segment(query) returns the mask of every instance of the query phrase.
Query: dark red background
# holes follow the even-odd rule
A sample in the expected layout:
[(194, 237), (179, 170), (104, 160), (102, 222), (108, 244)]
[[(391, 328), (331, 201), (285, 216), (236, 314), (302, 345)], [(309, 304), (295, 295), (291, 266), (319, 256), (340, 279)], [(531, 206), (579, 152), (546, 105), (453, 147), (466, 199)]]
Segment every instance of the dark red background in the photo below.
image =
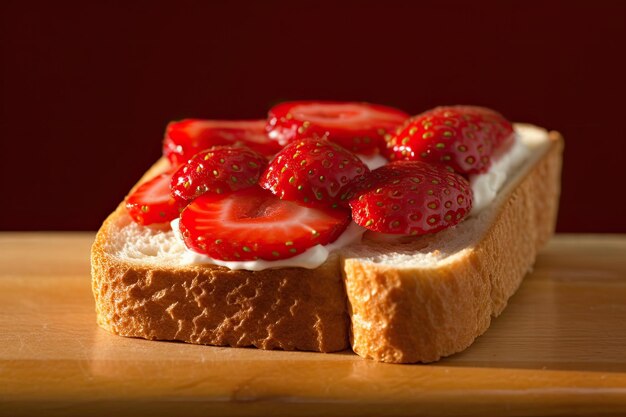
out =
[(624, 201), (626, 122), (624, 115), (626, 30), (626, 2), (516, 1), (486, 2), (383, 2), (260, 2), (248, 5), (236, 2), (101, 2), (2, 2), (2, 77), (0, 230), (94, 230), (159, 154), (163, 129), (169, 120), (185, 117), (226, 118), (262, 118), (271, 104), (287, 99), (314, 98), (369, 101), (392, 105), (413, 113), (441, 104), (469, 103), (494, 107), (513, 120), (530, 122), (563, 132), (566, 142), (559, 231), (626, 232)]

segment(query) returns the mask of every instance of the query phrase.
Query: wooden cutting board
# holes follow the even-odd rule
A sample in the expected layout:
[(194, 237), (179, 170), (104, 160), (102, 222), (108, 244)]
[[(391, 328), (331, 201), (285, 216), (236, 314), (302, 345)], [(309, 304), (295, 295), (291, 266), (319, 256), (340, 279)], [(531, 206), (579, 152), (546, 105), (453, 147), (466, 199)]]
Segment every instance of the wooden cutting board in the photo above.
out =
[(41, 415), (196, 415), (430, 415), (626, 415), (626, 235), (558, 235), (540, 255), (533, 273), (528, 276), (504, 313), (492, 323), (491, 328), (466, 351), (431, 365), (389, 365), (361, 359), (350, 352), (331, 354), (222, 348), (121, 338), (97, 328), (90, 286), (89, 249), (93, 233), (0, 233), (0, 416)]

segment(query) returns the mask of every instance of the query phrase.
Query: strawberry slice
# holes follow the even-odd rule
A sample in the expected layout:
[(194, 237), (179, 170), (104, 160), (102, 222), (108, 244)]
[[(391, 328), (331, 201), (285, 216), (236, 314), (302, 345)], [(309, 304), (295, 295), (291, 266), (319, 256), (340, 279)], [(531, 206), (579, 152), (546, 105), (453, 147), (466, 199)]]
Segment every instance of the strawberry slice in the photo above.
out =
[(188, 119), (183, 121), (172, 122), (168, 124), (163, 144), (163, 153), (174, 166), (187, 162), (192, 156), (201, 151), (217, 145), (244, 145), (268, 157), (272, 156), (280, 150), (281, 146), (269, 139), (265, 130), (266, 120), (258, 120), (226, 121), (210, 120)]
[(370, 170), (357, 156), (344, 148), (323, 138), (307, 138), (292, 142), (277, 154), (261, 177), (260, 185), (271, 191), (282, 199), (299, 202), (308, 206), (317, 207), (337, 207), (341, 205), (347, 206), (347, 200), (350, 196), (348, 192), (356, 182), (362, 181)]
[(384, 135), (392, 133), (410, 116), (397, 109), (385, 106), (366, 103), (327, 101), (295, 101), (280, 104), (274, 107), (269, 111), (267, 128), (269, 137), (284, 145), (292, 141), (305, 137), (320, 137), (326, 135), (328, 139), (354, 152), (371, 153), (378, 148), (383, 149), (385, 145)]
[(470, 211), (472, 204), (472, 191), (467, 179), (441, 165), (427, 163), (420, 161), (397, 161), (372, 171), (350, 204), (354, 221), (358, 224), (371, 230), (388, 234), (419, 235), (436, 232), (459, 223)]
[(470, 174), (485, 172), (491, 164), (491, 159), (496, 152), (501, 151), (512, 144), (513, 130), (511, 123), (498, 113), (490, 109), (474, 106), (450, 106), (446, 107), (438, 107), (411, 118), (397, 133), (388, 140), (387, 157), (392, 160), (421, 160), (433, 163), (443, 163), (450, 166), (459, 173)]
[(158, 223), (168, 222), (178, 217), (180, 210), (184, 207), (182, 203), (173, 198), (170, 193), (170, 183), (172, 179), (172, 171), (170, 171), (159, 175), (136, 188), (126, 199), (126, 207), (130, 216), (136, 222), (143, 225)]
[(336, 240), (350, 222), (349, 212), (341, 209), (320, 209), (305, 207), (292, 202), (282, 200), (257, 186), (226, 194), (205, 194), (196, 199), (185, 208), (181, 214), (180, 227), (185, 243), (190, 249), (217, 259), (227, 261), (271, 260), (286, 259), (302, 253), (307, 249), (318, 244), (324, 245)]
[(260, 154), (244, 146), (216, 146), (198, 153), (176, 171), (172, 177), (171, 188), (173, 195), (180, 199), (190, 201), (207, 192), (220, 194), (224, 192), (233, 191), (251, 186), (256, 184), (267, 163), (267, 158)]

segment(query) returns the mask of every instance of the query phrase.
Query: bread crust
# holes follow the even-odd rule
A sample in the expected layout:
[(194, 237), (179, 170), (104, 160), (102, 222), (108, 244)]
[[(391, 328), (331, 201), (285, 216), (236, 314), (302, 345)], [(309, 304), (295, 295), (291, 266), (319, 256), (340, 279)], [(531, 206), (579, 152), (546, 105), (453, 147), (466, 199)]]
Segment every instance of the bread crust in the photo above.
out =
[(503, 202), (495, 212), (489, 226), (473, 245), (454, 255), (452, 259), (435, 267), (418, 267), (404, 268), (349, 258), (342, 261), (351, 321), (351, 342), (353, 350), (361, 356), (383, 362), (400, 363), (431, 362), (465, 349), (490, 326), (491, 318), (499, 315), (534, 263), (537, 252), (547, 241), (554, 231), (558, 206), (563, 140), (557, 132), (550, 132), (550, 147), (533, 166), (514, 184), (508, 185), (501, 195)]
[[(329, 257), (326, 263), (316, 269), (289, 268), (254, 272), (209, 265), (156, 267), (126, 260), (107, 252), (106, 243), (114, 238), (115, 224), (131, 221), (122, 203), (106, 220), (96, 236), (91, 253), (92, 288), (95, 299), (98, 325), (117, 335), (158, 340), (173, 340), (199, 344), (240, 347), (253, 346), (264, 349), (305, 350), (327, 352), (343, 350), (349, 347), (347, 306), (337, 255)], [(164, 169), (164, 161), (159, 161), (142, 179), (138, 184)]]
[[(553, 233), (557, 212), (563, 142), (559, 134), (552, 131), (548, 149), (516, 183), (507, 186), (501, 197), (503, 201), (490, 224), (476, 244), (457, 253), (452, 262), (446, 262), (436, 268), (401, 268), (334, 254), (318, 269), (289, 268), (251, 272), (209, 265), (155, 267), (121, 258), (107, 251), (107, 242), (113, 240), (117, 224), (131, 221), (122, 203), (106, 220), (97, 234), (92, 250), (92, 286), (95, 299), (98, 324), (110, 332), (124, 336), (223, 346), (330, 352), (352, 348), (358, 355), (380, 361), (398, 363), (429, 362), (465, 349), (488, 328), (492, 317), (500, 314), (534, 262), (537, 251)], [(161, 158), (143, 177), (136, 186), (167, 168), (167, 161)]]

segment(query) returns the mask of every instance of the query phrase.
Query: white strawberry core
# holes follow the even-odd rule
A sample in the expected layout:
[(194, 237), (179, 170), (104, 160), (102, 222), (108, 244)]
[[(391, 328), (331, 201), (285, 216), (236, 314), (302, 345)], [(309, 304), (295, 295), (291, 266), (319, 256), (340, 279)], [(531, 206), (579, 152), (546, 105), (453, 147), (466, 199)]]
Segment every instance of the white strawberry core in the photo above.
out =
[(323, 127), (348, 129), (353, 128), (357, 130), (367, 129), (372, 127), (372, 122), (378, 124), (382, 122), (397, 123), (399, 117), (395, 114), (376, 110), (367, 105), (349, 104), (320, 104), (314, 103), (297, 105), (290, 109), (290, 113), (295, 119), (309, 122)]
[(203, 131), (210, 129), (220, 129), (224, 131), (220, 134), (225, 138), (234, 141), (241, 135), (242, 131), (246, 131), (246, 140), (258, 143), (264, 143), (269, 142), (264, 132), (266, 122), (263, 120), (244, 120), (240, 121), (216, 120), (197, 120), (190, 123), (182, 129), (191, 137), (195, 137), (200, 136)]
[(148, 189), (144, 189), (141, 198), (143, 204), (150, 205), (169, 202), (170, 198), (170, 187), (171, 177), (167, 175), (161, 175), (155, 179)]
[[(220, 213), (219, 219), (222, 223), (227, 224), (229, 229), (240, 229), (243, 235), (253, 235), (258, 233), (256, 229), (260, 228), (268, 233), (272, 233), (272, 229), (282, 230), (296, 234), (302, 233), (310, 235), (314, 229), (305, 223), (320, 220), (332, 221), (332, 219), (319, 210), (312, 209), (284, 201), (267, 200), (256, 203), (255, 199), (246, 200), (246, 204), (242, 204), (241, 200), (227, 199), (223, 203), (223, 209)], [(214, 220), (199, 215), (197, 222), (200, 226), (203, 221), (214, 224)], [(301, 229), (299, 233), (296, 228)], [(272, 221), (268, 222), (269, 217)]]

